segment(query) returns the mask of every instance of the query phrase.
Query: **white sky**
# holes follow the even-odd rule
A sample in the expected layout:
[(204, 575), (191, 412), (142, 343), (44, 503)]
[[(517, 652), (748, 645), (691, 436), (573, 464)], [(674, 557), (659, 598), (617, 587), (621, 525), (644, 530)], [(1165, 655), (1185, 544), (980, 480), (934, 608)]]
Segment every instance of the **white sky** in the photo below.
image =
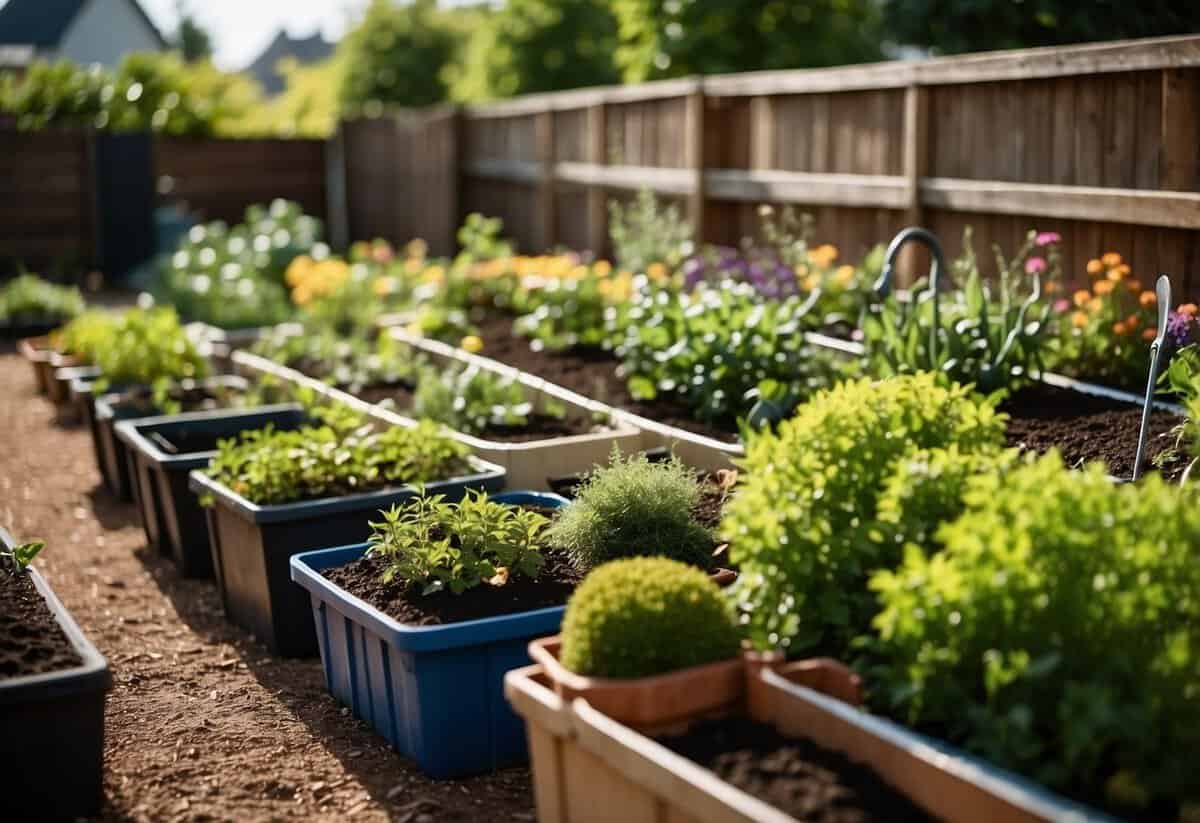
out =
[[(240, 69), (248, 65), (273, 38), (280, 28), (286, 28), (292, 36), (307, 36), (320, 29), (329, 40), (337, 40), (345, 30), (347, 19), (357, 16), (368, 5), (368, 0), (185, 0), (184, 6), (212, 35), (217, 65), (225, 69)], [(140, 0), (142, 6), (164, 35), (169, 37), (177, 27), (176, 0)]]

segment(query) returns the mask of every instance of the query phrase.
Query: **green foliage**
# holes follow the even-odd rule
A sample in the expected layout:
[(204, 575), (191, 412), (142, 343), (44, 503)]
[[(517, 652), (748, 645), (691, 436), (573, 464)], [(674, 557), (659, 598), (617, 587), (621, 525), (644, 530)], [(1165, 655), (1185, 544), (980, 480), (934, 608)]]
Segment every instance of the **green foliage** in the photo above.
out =
[(888, 32), (900, 42), (933, 50), (937, 54), (944, 54), (1057, 45), (1085, 42), (1192, 33), (1200, 29), (1200, 7), (1189, 0), (1152, 0), (1138, 4), (1136, 14), (1129, 14), (1127, 5), (1109, 0), (1082, 4), (1071, 0), (1029, 0), (1020, 4), (1001, 0), (975, 0), (968, 4), (947, 0), (891, 0), (883, 5)]
[(62, 353), (71, 355), (86, 363), (93, 362), (98, 351), (110, 341), (120, 314), (111, 311), (98, 309), (89, 309), (69, 322), (53, 334), (54, 347)]
[(615, 348), (629, 381), (629, 392), (638, 399), (675, 398), (685, 403), (701, 420), (727, 422), (745, 416), (763, 393), (782, 406), (784, 412), (819, 389), (830, 386), (855, 366), (830, 351), (808, 343), (803, 335), (820, 321), (812, 310), (816, 298), (795, 296), (775, 301), (763, 301), (751, 284), (729, 282), (715, 286), (702, 285), (689, 294), (678, 295), (670, 288), (643, 288), (635, 294), (623, 319), (624, 331)]
[(694, 233), (690, 224), (681, 215), (678, 205), (671, 203), (660, 203), (650, 189), (641, 189), (632, 203), (624, 204), (617, 200), (609, 201), (609, 234), (618, 268), (635, 273), (645, 273), (652, 263), (661, 263), (670, 271), (676, 270), (695, 248)]
[(306, 426), (292, 431), (275, 431), (273, 427), (240, 433), (239, 438), (221, 441), (206, 473), (252, 503), (266, 505), (360, 493), (381, 488), (450, 479), (467, 468), (468, 449), (429, 420), (412, 427), (389, 427), (379, 431), (361, 415), (336, 408), (332, 410), (318, 410), (326, 424)]
[(611, 277), (590, 267), (583, 277), (551, 278), (539, 286), (529, 300), (533, 305), (532, 311), (518, 318), (514, 325), (514, 332), (531, 339), (534, 350), (561, 351), (579, 346), (600, 348), (608, 342), (609, 336), (607, 316), (616, 309)]
[(492, 585), (503, 585), (512, 572), (536, 579), (544, 564), (539, 537), (548, 519), (537, 512), (492, 501), (484, 492), (469, 492), (460, 503), (446, 503), (442, 496), (421, 496), (382, 512), (383, 522), (371, 522), (369, 556), (380, 558), (386, 564), (382, 577), (385, 582), (397, 580), (426, 595), (445, 590), (457, 594), (486, 582)]
[(0, 549), (0, 558), (7, 558), (12, 565), (14, 573), (20, 573), (28, 569), (34, 559), (45, 548), (45, 544), (42, 540), (21, 544), (5, 549)]
[(874, 383), (867, 380), (845, 383), (817, 395), (774, 431), (750, 438), (741, 466), (746, 476), (725, 509), (720, 536), (731, 543), (731, 559), (742, 572), (731, 591), (757, 648), (786, 648), (797, 654), (818, 646), (840, 655), (874, 615), (874, 598), (866, 591), (867, 578), (874, 569), (885, 567), (897, 548), (887, 542), (877, 512), (878, 502), (898, 463), (917, 450), (956, 446), (963, 454), (987, 452), (1001, 446), (1005, 422), (990, 402), (957, 385), (946, 386), (927, 373)]
[(0, 323), (66, 322), (82, 314), (85, 309), (85, 302), (78, 288), (56, 285), (33, 274), (24, 273), (11, 280), (0, 289)]
[(616, 56), (626, 82), (701, 74), (837, 65), (881, 59), (882, 35), (880, 4), (869, 0), (807, 0), (803, 3), (779, 0), (751, 3), (732, 3), (727, 0), (615, 0), (612, 4), (619, 22), (621, 44)]
[(173, 44), (179, 51), (184, 60), (188, 62), (210, 59), (212, 55), (212, 45), (210, 33), (197, 22), (195, 18), (183, 8), (182, 2), (177, 0), (176, 11), (179, 17), (179, 21)]
[(586, 571), (615, 559), (641, 555), (651, 555), (672, 558), (706, 570), (712, 567), (715, 544), (712, 533), (695, 520), (692, 513), (703, 492), (694, 471), (676, 459), (665, 462), (652, 463), (641, 453), (623, 459), (615, 452), (608, 466), (593, 470), (578, 490), (576, 499), (562, 509), (547, 533), (548, 543), (568, 554), (576, 567)]
[(619, 74), (612, 59), (616, 44), (616, 21), (606, 0), (509, 0), (476, 25), (459, 63), (451, 72), (455, 100), (480, 100), (619, 82)]
[(292, 305), (283, 284), (283, 275), (292, 260), (302, 254), (328, 255), (328, 249), (321, 243), (322, 227), (320, 220), (304, 214), (298, 203), (277, 199), (266, 205), (253, 205), (247, 209), (245, 222), (230, 228), (220, 221), (193, 227), (168, 259), (164, 261), (162, 279), (155, 291), (160, 301), (174, 304), (185, 318), (209, 323), (224, 328), (242, 328), (275, 324), (292, 316)]
[(155, 307), (150, 309), (136, 308), (127, 310), (109, 327), (107, 336), (97, 342), (89, 360), (100, 369), (100, 377), (95, 381), (93, 390), (99, 394), (114, 386), (146, 385), (205, 377), (209, 370), (208, 362), (197, 350), (183, 328), (174, 309), (169, 307)]
[(387, 335), (381, 335), (374, 344), (359, 336), (343, 337), (328, 329), (298, 331), (285, 326), (274, 329), (251, 345), (251, 352), (275, 361), (355, 394), (366, 387), (416, 381), (418, 370), (424, 363), (424, 358), (414, 354), (409, 347), (399, 343)]
[(414, 416), (438, 421), (458, 431), (470, 434), (481, 434), (494, 427), (517, 427), (526, 425), (534, 409), (525, 388), (516, 378), (515, 374), (503, 374), (483, 369), (473, 364), (444, 367), (425, 366), (419, 370), (411, 411)]
[(613, 678), (640, 678), (729, 659), (738, 654), (739, 636), (732, 614), (718, 587), (701, 571), (678, 562), (662, 557), (638, 557), (610, 562), (590, 573), (570, 597), (562, 625), (561, 661), (567, 669), (580, 675)]
[(1200, 562), (1200, 511), (1188, 494), (1151, 476), (1139, 485), (1112, 485), (1100, 464), (1072, 473), (1054, 453), (1002, 475), (984, 472), (969, 479), (964, 496), (966, 513), (936, 533), (941, 551), (909, 544), (899, 569), (877, 573), (871, 583), (883, 607), (875, 622), (889, 663), (877, 671), (877, 702), (911, 723), (934, 730), (999, 764), (1094, 802), (1106, 802), (1117, 811), (1131, 799), (1200, 800), (1192, 760), (1180, 754), (1200, 749)]
[(1049, 339), (1049, 304), (1038, 305), (1042, 294), (1042, 271), (1049, 270), (1052, 281), (1058, 277), (1058, 253), (1056, 243), (1044, 249), (1037, 245), (1038, 232), (1030, 230), (1025, 244), (1011, 260), (1006, 259), (998, 247), (994, 248), (999, 276), (995, 285), (985, 280), (977, 264), (969, 226), (964, 233), (964, 252), (948, 274), (962, 287), (940, 297), (936, 357), (930, 350), (930, 331), (933, 325), (934, 296), (923, 280), (912, 288), (912, 300), (901, 300), (894, 292), (864, 315), (862, 322), (868, 372), (878, 378), (927, 371), (940, 372), (956, 382), (973, 385), (986, 392), (1022, 386), (1043, 370), (1042, 347)]
[(352, 115), (360, 113), (379, 114), (386, 105), (416, 107), (442, 102), (448, 94), (444, 74), (455, 47), (454, 36), (439, 12), (435, 0), (414, 0), (410, 3), (400, 4), (384, 0), (372, 0), (362, 20), (341, 41), (336, 52), (344, 65), (340, 95), (343, 111)]

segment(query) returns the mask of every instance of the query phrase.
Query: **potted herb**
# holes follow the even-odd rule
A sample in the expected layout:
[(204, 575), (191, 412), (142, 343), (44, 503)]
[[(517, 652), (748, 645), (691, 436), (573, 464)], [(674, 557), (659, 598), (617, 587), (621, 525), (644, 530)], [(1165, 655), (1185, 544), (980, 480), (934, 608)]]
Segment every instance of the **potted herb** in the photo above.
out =
[(85, 302), (78, 288), (56, 285), (33, 274), (23, 273), (0, 287), (0, 330), (7, 339), (36, 337), (43, 335), (69, 321), (84, 311)]
[(104, 712), (105, 695), (113, 682), (106, 661), (88, 640), (38, 572), (29, 565), (43, 544), (18, 544), (0, 528), (0, 645), (5, 651), (0, 664), (0, 758), (4, 764), (5, 811), (16, 819), (69, 819), (97, 815), (102, 804)]
[(544, 532), (549, 512), (564, 501), (553, 494), (519, 492), (499, 495), (469, 494), (457, 504), (436, 496), (423, 496), (381, 513), (366, 544), (300, 554), (291, 559), (292, 578), (310, 593), (329, 690), (432, 777), (445, 778), (486, 771), (525, 761), (526, 751), (520, 723), (503, 702), (502, 681), (505, 670), (527, 663), (526, 644), (533, 638), (557, 630), (567, 596), (578, 581), (579, 573), (565, 560), (545, 551)]
[(288, 557), (303, 551), (365, 539), (370, 529), (365, 514), (416, 495), (415, 483), (455, 500), (469, 489), (499, 490), (504, 484), (504, 470), (469, 455), (467, 448), (429, 421), (385, 427), (341, 406), (316, 411), (325, 423), (284, 432), (268, 428), (241, 433), (236, 440), (221, 441), (208, 469), (192, 471), (189, 484), (207, 506), (214, 568), (228, 617), (286, 656), (307, 656), (318, 650), (312, 620), (303, 592), (289, 582)]
[(112, 328), (116, 322), (118, 314), (108, 311), (95, 309), (86, 311), (47, 337), (46, 341), (50, 349), (49, 362), (51, 379), (47, 383), (48, 397), (58, 408), (60, 413), (73, 403), (70, 392), (70, 383), (79, 373), (72, 370), (87, 365), (92, 376), (97, 371), (89, 366), (95, 353), (111, 339)]
[(158, 417), (139, 417), (121, 420), (115, 426), (116, 438), (127, 450), (141, 520), (149, 545), (173, 559), (182, 574), (187, 577), (211, 578), (214, 573), (207, 516), (189, 488), (189, 475), (192, 470), (205, 468), (216, 453), (219, 441), (236, 437), (243, 431), (260, 429), (269, 424), (282, 431), (295, 429), (308, 420), (300, 405), (293, 404), (259, 406), (251, 409), (217, 409), (192, 411)]

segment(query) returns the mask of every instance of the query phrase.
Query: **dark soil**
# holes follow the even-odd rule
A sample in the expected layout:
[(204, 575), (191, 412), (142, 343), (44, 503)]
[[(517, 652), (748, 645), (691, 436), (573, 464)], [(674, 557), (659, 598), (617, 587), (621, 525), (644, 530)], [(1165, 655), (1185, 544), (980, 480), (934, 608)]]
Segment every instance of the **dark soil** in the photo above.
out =
[[(1142, 410), (1139, 406), (1042, 384), (1037, 384), (1021, 390), (1001, 405), (1000, 409), (1010, 415), (1007, 433), (1008, 444), (1043, 453), (1056, 446), (1069, 466), (1078, 466), (1087, 461), (1104, 460), (1110, 474), (1123, 479), (1131, 478), (1135, 458)], [(1147, 457), (1143, 470), (1154, 471), (1154, 458), (1173, 449), (1176, 439), (1171, 430), (1183, 419), (1167, 411), (1155, 410), (1151, 415), (1147, 441)], [(1168, 456), (1159, 470), (1166, 480), (1176, 480), (1187, 465), (1186, 455)]]
[(821, 747), (806, 738), (788, 738), (770, 726), (742, 716), (730, 716), (693, 725), (685, 734), (659, 740), (663, 745), (712, 771), (721, 779), (799, 820), (821, 823), (865, 823), (869, 821), (927, 821), (933, 819), (882, 780), (876, 773), (841, 754)]
[(108, 659), (114, 678), (105, 716), (105, 821), (275, 820), (384, 821), (513, 821), (533, 823), (534, 805), (528, 769), (516, 768), (462, 780), (432, 781), (328, 694), (321, 665), (316, 660), (281, 660), (225, 619), (220, 597), (211, 581), (181, 579), (171, 561), (146, 546), (134, 505), (119, 503), (102, 489), (87, 428), (54, 426), (52, 403), (35, 395), (32, 373), (24, 360), (12, 354), (0, 357), (0, 431), (5, 439), (0, 454), (0, 522), (19, 538), (39, 537), (49, 545), (34, 562), (88, 637)]
[(546, 565), (535, 580), (514, 573), (502, 587), (482, 584), (457, 595), (446, 591), (424, 596), (400, 582), (383, 583), (380, 578), (385, 564), (373, 558), (362, 558), (340, 567), (326, 570), (323, 576), (403, 624), (421, 626), (440, 625), (563, 605), (583, 576), (564, 558), (548, 555)]
[(683, 403), (663, 399), (647, 402), (634, 399), (627, 389), (626, 381), (616, 373), (620, 362), (609, 352), (594, 348), (579, 347), (563, 352), (533, 351), (528, 340), (512, 334), (512, 317), (492, 313), (478, 323), (484, 346), (482, 354), (518, 368), (595, 400), (656, 421), (725, 442), (736, 442), (738, 438), (736, 426), (730, 421), (724, 425), (712, 425), (697, 421)]
[(0, 682), (7, 678), (53, 672), (81, 665), (82, 661), (34, 584), (29, 574), (15, 573), (10, 561), (0, 559)]
[[(232, 388), (216, 390), (208, 388), (197, 387), (189, 390), (171, 392), (170, 398), (180, 404), (180, 412), (191, 412), (211, 410), (229, 407), (238, 397), (242, 396), (244, 391)], [(113, 406), (123, 409), (134, 409), (140, 414), (147, 416), (161, 413), (160, 409), (153, 401), (152, 393), (137, 392), (127, 396)]]

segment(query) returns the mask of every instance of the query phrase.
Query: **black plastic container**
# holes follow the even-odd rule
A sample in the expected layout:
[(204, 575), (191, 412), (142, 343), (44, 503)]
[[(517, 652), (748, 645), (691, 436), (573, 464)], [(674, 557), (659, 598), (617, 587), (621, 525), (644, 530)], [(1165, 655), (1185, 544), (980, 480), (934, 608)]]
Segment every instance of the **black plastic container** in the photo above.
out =
[[(309, 595), (290, 580), (290, 556), (306, 551), (364, 542), (371, 532), (369, 522), (379, 510), (413, 497), (417, 491), (410, 486), (355, 495), (276, 505), (257, 506), (201, 472), (191, 472), (189, 486), (194, 492), (214, 497), (207, 514), (214, 570), (228, 619), (250, 631), (280, 655), (291, 657), (316, 656), (318, 649)], [(460, 500), (468, 490), (500, 491), (505, 485), (505, 471), (499, 466), (471, 457), (471, 474), (426, 484), (426, 494), (443, 496), (450, 501)]]
[[(138, 501), (139, 487), (133, 479), (132, 464), (127, 454), (125, 444), (115, 436), (115, 426), (118, 421), (162, 415), (161, 409), (154, 406), (152, 389), (142, 386), (107, 393), (95, 399), (91, 415), (84, 414), (92, 430), (96, 459), (105, 487), (121, 501)], [(221, 391), (245, 391), (249, 385), (244, 378), (228, 375), (197, 381), (184, 381), (179, 389), (182, 394)]]
[(190, 491), (188, 476), (192, 470), (205, 467), (213, 456), (216, 440), (233, 437), (243, 431), (263, 428), (270, 423), (280, 430), (294, 429), (307, 420), (298, 404), (283, 404), (246, 410), (213, 410), (118, 421), (115, 426), (116, 439), (123, 447), (129, 458), (129, 469), (148, 543), (174, 560), (182, 575), (189, 577), (212, 578), (214, 573), (207, 518), (195, 495)]
[[(55, 672), (0, 680), (0, 797), (0, 817), (10, 820), (72, 819), (97, 815), (103, 802), (104, 699), (113, 682), (106, 660), (89, 641), (37, 571), (30, 569), (33, 582), (83, 662), (79, 666)], [(9, 533), (0, 528), (0, 541), (6, 549), (14, 545)]]

